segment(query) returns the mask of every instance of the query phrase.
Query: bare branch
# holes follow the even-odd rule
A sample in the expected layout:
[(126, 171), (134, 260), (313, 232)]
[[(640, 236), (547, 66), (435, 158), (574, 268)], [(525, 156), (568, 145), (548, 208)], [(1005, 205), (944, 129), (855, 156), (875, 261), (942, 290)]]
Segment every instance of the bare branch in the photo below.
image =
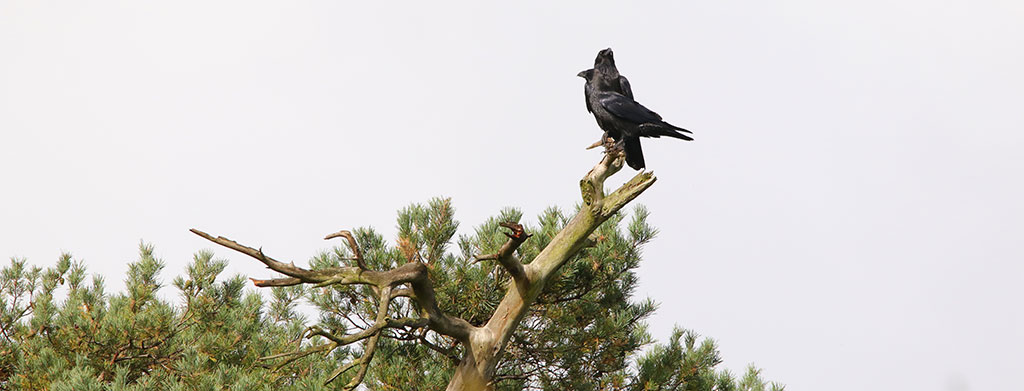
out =
[(261, 249), (256, 249), (243, 245), (224, 237), (220, 236), (215, 238), (205, 232), (192, 228), (190, 231), (208, 240), (250, 256), (258, 260), (266, 265), (271, 269), (296, 278), (302, 278), (310, 276), (312, 273), (308, 270), (296, 267), (292, 264), (286, 264), (275, 260), (263, 254)]
[[(432, 342), (427, 338), (428, 328), (415, 324), (417, 325), (409, 325), (413, 329), (398, 336), (386, 335), (382, 334), (383, 337), (390, 338), (395, 340), (416, 342), (425, 346), (447, 358), (457, 364), (461, 359), (456, 355), (456, 351), (454, 348), (457, 344), (447, 348), (442, 347)], [(425, 318), (413, 319), (411, 318), (407, 321), (424, 321), (425, 326)], [(391, 325), (389, 320), (389, 328), (393, 328)], [(403, 320), (396, 320), (397, 323)]]
[(260, 287), (279, 287), (299, 285), (302, 284), (302, 280), (298, 278), (290, 277), (286, 278), (282, 278), (263, 280), (260, 279), (250, 278), (251, 281), (253, 281), (254, 285)]
[(601, 206), (601, 213), (602, 217), (606, 218), (611, 216), (628, 203), (637, 197), (648, 188), (653, 185), (657, 178), (654, 175), (653, 170), (639, 173), (613, 193), (608, 195)]
[[(376, 318), (372, 325), (354, 334), (338, 336), (316, 327), (307, 330), (306, 339), (316, 335), (326, 338), (331, 342), (304, 349), (297, 349), (292, 352), (267, 357), (263, 359), (287, 358), (277, 366), (278, 369), (301, 358), (317, 352), (328, 352), (338, 347), (363, 340), (367, 340), (361, 357), (339, 368), (327, 378), (329, 383), (348, 370), (358, 366), (358, 371), (346, 388), (355, 389), (365, 376), (383, 328), (418, 328), (427, 327), (439, 333), (465, 343), (474, 327), (463, 319), (445, 314), (439, 309), (427, 266), (421, 262), (411, 262), (390, 270), (381, 272), (367, 269), (361, 253), (350, 231), (341, 231), (325, 238), (342, 237), (347, 238), (359, 267), (339, 267), (311, 270), (280, 262), (266, 255), (260, 250), (243, 245), (224, 237), (215, 237), (197, 229), (189, 230), (206, 239), (254, 258), (273, 270), (289, 277), (264, 280), (252, 279), (257, 286), (291, 286), (305, 283), (317, 286), (361, 284), (372, 285), (379, 294), (380, 302)], [(398, 296), (408, 297), (419, 305), (422, 317), (390, 319), (387, 315), (391, 300)], [(412, 288), (394, 288), (408, 283)]]
[(408, 282), (412, 287), (414, 299), (419, 306), (423, 315), (429, 319), (429, 327), (436, 332), (452, 337), (460, 341), (467, 341), (471, 331), (476, 327), (463, 319), (445, 314), (441, 311), (437, 303), (434, 289), (428, 274), (427, 266), (421, 262), (411, 262), (391, 271), (396, 272), (403, 269), (411, 269), (413, 275), (395, 282)]
[(398, 288), (393, 291), (392, 295), (395, 297), (406, 297), (415, 300), (415, 294), (411, 288)]
[(503, 222), (498, 224), (512, 231), (504, 234), (510, 239), (501, 247), (496, 255), (498, 261), (509, 273), (513, 278), (516, 283), (518, 288), (525, 289), (528, 284), (528, 280), (521, 262), (516, 256), (515, 252), (526, 239), (533, 235), (525, 233), (524, 227), (520, 224), (512, 222)]
[(385, 319), (377, 321), (373, 324), (357, 333), (345, 335), (340, 337), (334, 334), (315, 326), (311, 328), (308, 338), (314, 336), (321, 336), (328, 339), (341, 346), (350, 344), (370, 337), (378, 333), (385, 328), (405, 328), (410, 327), (417, 328), (427, 326), (429, 320), (425, 318), (408, 318), (392, 319), (386, 316), (385, 312)]
[[(400, 289), (403, 295), (413, 298), (419, 305), (424, 315), (429, 321), (429, 327), (436, 332), (450, 336), (460, 341), (465, 341), (474, 327), (465, 320), (445, 314), (441, 311), (436, 301), (435, 294), (426, 265), (421, 262), (411, 262), (384, 272), (361, 269), (357, 267), (340, 267), (311, 270), (304, 269), (291, 264), (285, 264), (265, 255), (262, 251), (243, 245), (224, 237), (214, 237), (195, 228), (190, 231), (208, 240), (250, 256), (265, 264), (268, 268), (304, 282), (321, 286), (336, 284), (348, 285), (353, 284), (362, 284), (373, 285), (379, 288), (390, 287), (407, 283), (412, 286), (412, 295), (408, 294), (408, 290)], [(291, 279), (275, 279), (271, 280), (256, 280), (261, 282), (266, 281), (267, 286), (280, 286), (293, 283)]]
[[(215, 237), (197, 229), (190, 229), (190, 231), (206, 239), (254, 258), (273, 270), (299, 280), (304, 283), (315, 283), (360, 284), (381, 285), (387, 282), (389, 277), (386, 273), (364, 270), (354, 267), (340, 267), (311, 270), (298, 267), (293, 264), (280, 262), (266, 255), (260, 250), (240, 244), (222, 236)], [(268, 284), (265, 286), (284, 286), (293, 285), (294, 280), (286, 279), (275, 279), (271, 280), (257, 280)]]
[(338, 368), (325, 380), (324, 385), (334, 381), (337, 377), (360, 363), (361, 358), (352, 361)]
[(512, 231), (504, 233), (509, 239), (499, 250), (497, 253), (484, 255), (475, 256), (472, 262), (476, 263), (487, 260), (497, 260), (509, 273), (513, 278), (519, 289), (525, 288), (528, 281), (521, 261), (516, 257), (515, 252), (522, 243), (532, 235), (526, 233), (522, 225), (514, 222), (500, 222), (500, 226), (510, 229)]
[(594, 203), (599, 202), (604, 198), (604, 181), (609, 177), (617, 172), (622, 168), (625, 161), (625, 156), (623, 152), (610, 152), (605, 154), (601, 162), (590, 170), (580, 182), (581, 192), (584, 203), (588, 206)]
[(259, 360), (272, 360), (280, 358), (286, 358), (285, 360), (274, 367), (276, 371), (291, 363), (306, 356), (316, 353), (329, 352), (339, 346), (332, 342), (331, 342), (313, 346), (305, 349), (296, 349), (295, 351), (268, 356), (260, 357)]
[(424, 332), (418, 335), (418, 339), (419, 343), (435, 351), (448, 358), (455, 363), (458, 363), (460, 360), (456, 353), (454, 346), (447, 348), (442, 347), (435, 344), (427, 339), (427, 334), (425, 329)]
[(600, 146), (607, 146), (610, 144), (614, 144), (615, 142), (614, 138), (606, 137), (602, 136), (601, 140), (595, 142), (587, 147), (586, 146), (586, 150), (588, 150), (596, 148)]
[[(359, 369), (354, 378), (344, 387), (350, 390), (356, 389), (365, 377), (370, 363), (376, 350), (377, 343), (380, 337), (380, 330), (389, 323), (387, 315), (390, 303), (392, 299), (391, 292), (391, 287), (384, 287), (380, 294), (380, 301), (376, 319), (374, 325), (363, 332), (374, 330), (363, 350), (363, 353), (358, 360), (359, 364)], [(326, 384), (333, 380), (333, 376), (324, 383)]]
[(429, 319), (425, 318), (406, 318), (392, 319), (388, 318), (386, 328), (411, 328), (413, 329), (426, 327), (429, 323)]
[(339, 231), (328, 235), (323, 239), (327, 240), (338, 237), (343, 237), (347, 239), (348, 245), (353, 254), (359, 268), (363, 270), (367, 270), (364, 259), (355, 239), (349, 230), (341, 230)]
[(474, 257), (472, 261), (471, 262), (475, 264), (483, 261), (492, 260), (497, 260), (498, 258), (498, 254), (494, 254), (478, 255)]

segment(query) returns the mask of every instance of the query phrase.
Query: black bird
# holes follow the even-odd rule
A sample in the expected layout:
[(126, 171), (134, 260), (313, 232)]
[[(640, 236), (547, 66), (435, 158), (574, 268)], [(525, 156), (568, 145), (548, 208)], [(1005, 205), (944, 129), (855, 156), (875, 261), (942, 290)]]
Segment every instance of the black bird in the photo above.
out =
[(645, 168), (644, 160), (639, 137), (657, 138), (663, 136), (673, 137), (689, 141), (694, 140), (685, 133), (692, 133), (685, 129), (674, 126), (662, 120), (661, 116), (635, 101), (628, 80), (619, 74), (614, 62), (613, 51), (609, 48), (600, 51), (595, 60), (594, 68), (582, 71), (577, 76), (586, 79), (585, 92), (587, 110), (593, 114), (600, 128), (606, 132), (603, 141), (610, 137), (617, 142), (613, 148), (622, 148), (626, 155), (626, 162), (633, 169), (640, 170)]

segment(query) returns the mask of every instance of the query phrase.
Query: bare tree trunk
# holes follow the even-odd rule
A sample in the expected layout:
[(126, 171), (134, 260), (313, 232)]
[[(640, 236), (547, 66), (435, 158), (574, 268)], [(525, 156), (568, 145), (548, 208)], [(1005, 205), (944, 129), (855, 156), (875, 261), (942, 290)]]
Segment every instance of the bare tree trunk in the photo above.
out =
[(493, 380), (498, 362), (515, 329), (526, 315), (548, 281), (558, 276), (560, 267), (581, 250), (590, 240), (591, 233), (604, 222), (654, 183), (656, 179), (651, 171), (640, 173), (611, 194), (604, 196), (603, 186), (604, 180), (622, 168), (623, 158), (617, 154), (609, 154), (579, 182), (584, 204), (577, 214), (550, 242), (530, 264), (523, 265), (511, 254), (524, 239), (521, 230), (514, 229), (510, 239), (514, 249), (506, 255), (503, 248), (496, 257), (514, 278), (505, 296), (485, 326), (472, 328), (468, 340), (464, 342), (465, 354), (447, 388), (448, 391), (482, 391), (494, 389)]

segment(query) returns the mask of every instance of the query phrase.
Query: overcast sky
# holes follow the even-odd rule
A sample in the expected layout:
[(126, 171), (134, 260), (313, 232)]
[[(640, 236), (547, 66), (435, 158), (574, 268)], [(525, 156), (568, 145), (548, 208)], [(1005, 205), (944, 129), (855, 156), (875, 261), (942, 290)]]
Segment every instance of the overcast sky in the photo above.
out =
[(637, 201), (648, 206), (661, 236), (646, 248), (638, 293), (662, 303), (650, 330), (663, 341), (675, 323), (720, 341), (726, 367), (740, 370), (751, 361), (792, 390), (1009, 390), (1019, 387), (1024, 348), (1024, 7), (1020, 1), (812, 1), (542, 2), (440, 4), (435, 2), (234, 1), (0, 1), (0, 254), (47, 266), (68, 250), (119, 289), (140, 240), (153, 243), (167, 265), (164, 280), (180, 274), (196, 249), (214, 249), (239, 274), (271, 276), (255, 262), (188, 233), (191, 226), (257, 246), (276, 257), (301, 263), (330, 244), (320, 238), (339, 229), (370, 225), (394, 238), (396, 209), (437, 196), (452, 196), (464, 232), (507, 205), (534, 217), (550, 204), (569, 209), (579, 200), (577, 181), (601, 156), (583, 149), (601, 133), (584, 107), (580, 70), (589, 68), (598, 49), (611, 47), (638, 100), (677, 125), (693, 130), (697, 141), (645, 140), (645, 158), (660, 180)]

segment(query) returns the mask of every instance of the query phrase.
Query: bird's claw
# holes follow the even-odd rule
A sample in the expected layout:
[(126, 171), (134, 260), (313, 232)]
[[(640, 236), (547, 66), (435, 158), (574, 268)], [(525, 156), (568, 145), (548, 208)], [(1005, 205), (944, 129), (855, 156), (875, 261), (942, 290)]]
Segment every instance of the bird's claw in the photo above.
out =
[(605, 149), (605, 153), (611, 154), (612, 153), (620, 153), (624, 152), (624, 142), (621, 141), (617, 142), (610, 138), (604, 142)]

